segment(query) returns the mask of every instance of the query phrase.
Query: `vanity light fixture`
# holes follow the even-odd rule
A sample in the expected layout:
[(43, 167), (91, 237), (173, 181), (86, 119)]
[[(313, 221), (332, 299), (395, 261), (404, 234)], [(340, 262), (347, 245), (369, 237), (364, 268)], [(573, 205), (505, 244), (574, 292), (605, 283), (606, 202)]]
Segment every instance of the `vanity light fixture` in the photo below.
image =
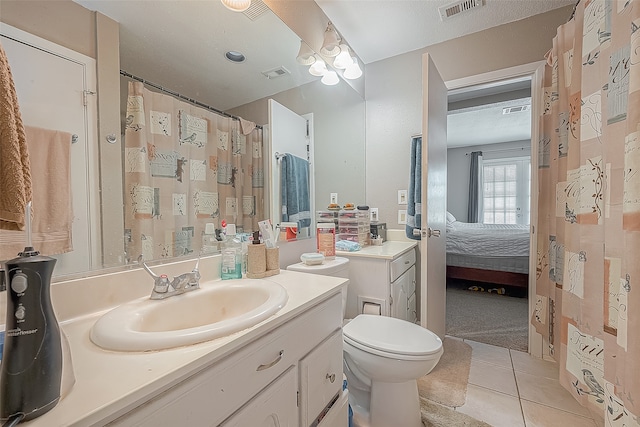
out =
[(297, 62), (303, 65), (311, 65), (315, 63), (316, 59), (313, 51), (305, 42), (301, 40), (301, 44), (299, 52), (296, 58)]
[(339, 38), (337, 33), (333, 25), (329, 22), (326, 30), (325, 31), (323, 44), (321, 48), (320, 53), (328, 57), (334, 57), (338, 55), (341, 51), (339, 43)]
[(358, 61), (356, 57), (352, 57), (352, 63), (349, 65), (347, 67), (343, 74), (343, 76), (347, 79), (356, 79), (362, 76), (362, 71), (358, 63)]
[(340, 44), (340, 52), (335, 58), (333, 62), (333, 66), (338, 69), (345, 69), (353, 62), (351, 57), (349, 53), (349, 47), (345, 44)]
[(235, 12), (242, 12), (246, 10), (250, 7), (251, 3), (251, 0), (221, 0), (222, 4), (229, 9)]
[(326, 85), (335, 85), (339, 83), (339, 78), (336, 72), (332, 70), (328, 70), (324, 75), (321, 80), (322, 83)]
[(316, 55), (314, 63), (310, 66), (309, 71), (310, 74), (316, 76), (320, 77), (325, 75), (327, 73), (327, 69), (326, 64), (323, 59)]

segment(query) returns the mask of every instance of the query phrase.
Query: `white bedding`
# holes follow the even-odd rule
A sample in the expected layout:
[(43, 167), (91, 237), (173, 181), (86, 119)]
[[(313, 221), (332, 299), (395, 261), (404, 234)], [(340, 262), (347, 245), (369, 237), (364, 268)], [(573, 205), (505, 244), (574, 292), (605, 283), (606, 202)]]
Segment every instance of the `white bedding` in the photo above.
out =
[(529, 225), (493, 224), (466, 223), (455, 220), (447, 229), (446, 238), (447, 236), (446, 249), (447, 254), (472, 255), (490, 257), (513, 257), (529, 255)]

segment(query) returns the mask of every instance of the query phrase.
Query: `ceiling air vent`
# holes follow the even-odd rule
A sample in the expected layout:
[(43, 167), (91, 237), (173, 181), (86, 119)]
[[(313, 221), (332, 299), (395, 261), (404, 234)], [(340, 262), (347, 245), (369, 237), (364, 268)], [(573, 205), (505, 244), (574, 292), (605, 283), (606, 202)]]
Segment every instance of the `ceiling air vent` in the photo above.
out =
[(252, 0), (249, 8), (242, 12), (243, 14), (253, 21), (257, 20), (258, 18), (270, 10), (266, 4), (261, 0)]
[(280, 77), (291, 73), (285, 68), (286, 67), (281, 66), (270, 70), (264, 71), (261, 73), (269, 79), (272, 79)]
[(473, 9), (478, 8), (483, 6), (483, 0), (462, 0), (443, 6), (439, 7), (441, 21), (447, 20), (462, 13), (467, 12)]
[(503, 108), (502, 114), (504, 115), (521, 112), (529, 111), (530, 109), (530, 105), (523, 105), (519, 106), (507, 107)]

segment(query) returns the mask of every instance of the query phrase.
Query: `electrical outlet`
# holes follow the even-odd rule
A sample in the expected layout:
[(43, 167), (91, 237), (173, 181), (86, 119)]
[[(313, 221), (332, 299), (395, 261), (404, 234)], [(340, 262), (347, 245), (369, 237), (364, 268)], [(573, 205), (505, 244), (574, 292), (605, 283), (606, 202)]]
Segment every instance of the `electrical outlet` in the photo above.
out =
[(338, 193), (330, 193), (330, 203), (333, 204), (337, 204), (338, 202)]
[(407, 210), (398, 210), (398, 224), (406, 224)]
[(370, 208), (370, 221), (374, 222), (377, 221), (378, 221), (378, 208)]

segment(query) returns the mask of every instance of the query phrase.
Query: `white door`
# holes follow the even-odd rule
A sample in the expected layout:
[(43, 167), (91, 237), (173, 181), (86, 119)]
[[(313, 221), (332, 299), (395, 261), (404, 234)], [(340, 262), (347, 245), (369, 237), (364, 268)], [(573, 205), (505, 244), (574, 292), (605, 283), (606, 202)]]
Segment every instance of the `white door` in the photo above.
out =
[(1, 30), (1, 40), (11, 67), (23, 121), (25, 125), (68, 132), (78, 137), (71, 147), (71, 187), (73, 211), (72, 235), (74, 251), (54, 256), (57, 260), (54, 276), (87, 271), (102, 265), (99, 259), (98, 217), (97, 164), (95, 149), (96, 134), (95, 95), (95, 60), (25, 32), (3, 24)]
[(421, 326), (429, 329), (443, 339), (445, 334), (446, 304), (446, 240), (445, 230), (447, 175), (447, 88), (429, 54), (423, 54), (423, 108), (422, 151), (422, 184), (421, 205), (422, 223), (420, 248), (421, 252), (420, 317)]
[[(272, 204), (271, 209), (271, 217), (274, 224), (279, 224), (281, 220), (281, 200), (280, 193), (281, 185), (280, 162), (277, 156), (287, 153), (309, 160), (310, 210), (311, 214), (315, 212), (314, 201), (314, 174), (312, 126), (313, 126), (312, 115), (301, 116), (272, 99), (268, 99), (268, 105), (270, 151), (269, 168), (270, 188), (271, 194), (270, 199)], [(314, 235), (311, 231), (315, 229), (315, 219), (312, 214), (310, 230), (299, 230), (302, 236)]]

